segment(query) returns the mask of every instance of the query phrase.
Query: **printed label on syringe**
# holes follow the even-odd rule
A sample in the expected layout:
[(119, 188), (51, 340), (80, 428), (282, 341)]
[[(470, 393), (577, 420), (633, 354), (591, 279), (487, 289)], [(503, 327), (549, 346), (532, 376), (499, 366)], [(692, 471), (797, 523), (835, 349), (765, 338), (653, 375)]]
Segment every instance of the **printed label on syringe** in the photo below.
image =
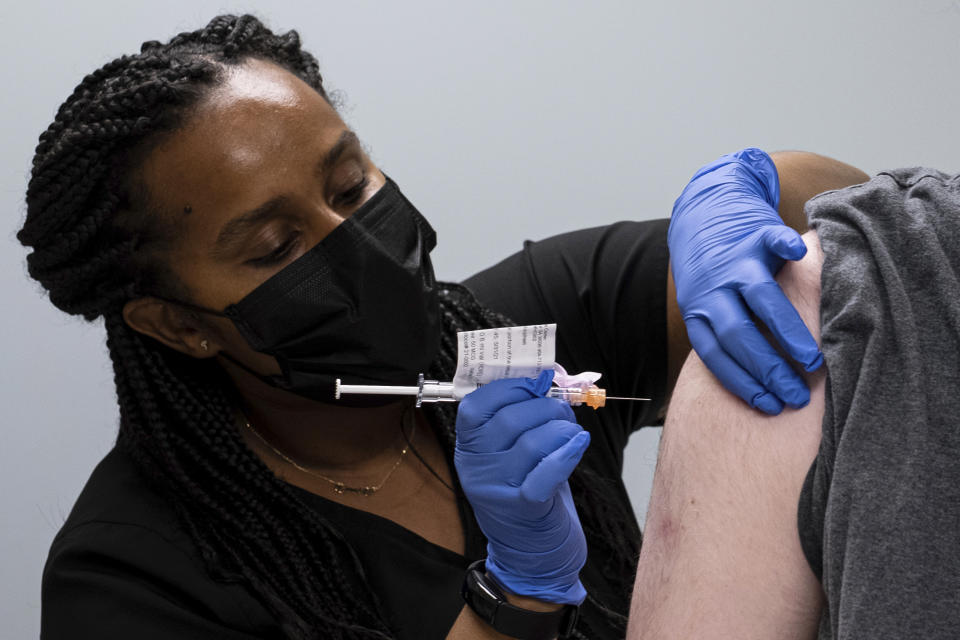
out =
[(535, 377), (545, 369), (552, 369), (554, 365), (556, 324), (535, 325), (476, 330), (458, 333), (458, 364), (453, 382), (455, 394), (460, 397), (493, 380), (516, 377)]

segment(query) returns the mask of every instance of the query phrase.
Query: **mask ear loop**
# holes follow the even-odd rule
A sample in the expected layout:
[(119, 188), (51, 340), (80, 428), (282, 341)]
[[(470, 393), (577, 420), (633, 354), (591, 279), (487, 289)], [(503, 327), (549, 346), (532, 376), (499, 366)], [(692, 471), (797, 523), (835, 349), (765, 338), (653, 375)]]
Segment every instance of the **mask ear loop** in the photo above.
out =
[[(266, 384), (275, 388), (283, 389), (283, 387), (277, 383), (273, 376), (265, 375), (254, 370), (234, 357), (226, 351), (221, 350), (217, 355), (222, 357), (261, 381)], [(228, 313), (205, 307), (189, 302), (157, 295), (152, 295), (151, 297), (197, 312), (231, 319)]]
[(278, 389), (285, 390), (282, 386), (278, 385), (273, 376), (262, 374), (255, 371), (225, 351), (221, 350), (217, 355), (222, 357), (261, 381), (265, 384)]

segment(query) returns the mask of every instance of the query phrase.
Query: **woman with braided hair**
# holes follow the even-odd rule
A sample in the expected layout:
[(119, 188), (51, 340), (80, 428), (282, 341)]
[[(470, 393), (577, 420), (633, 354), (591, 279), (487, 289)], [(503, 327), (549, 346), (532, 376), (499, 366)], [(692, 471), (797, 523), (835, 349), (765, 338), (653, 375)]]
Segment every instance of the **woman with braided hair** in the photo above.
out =
[[(491, 638), (510, 629), (518, 637), (622, 638), (641, 535), (621, 481), (622, 451), (632, 430), (658, 420), (686, 351), (682, 320), (668, 286), (667, 221), (619, 224), (544, 240), (461, 284), (435, 282), (429, 260), (433, 230), (368, 156), (327, 99), (315, 59), (301, 49), (297, 33), (274, 34), (252, 16), (219, 16), (199, 30), (144, 44), (139, 54), (120, 57), (84, 78), (39, 139), (27, 195), (27, 218), (17, 238), (32, 250), (27, 267), (59, 309), (91, 320), (104, 318), (121, 419), (117, 444), (98, 466), (52, 546), (43, 578), (43, 637), (230, 638)], [(456, 331), (541, 321), (560, 324), (557, 360), (574, 369), (603, 371), (611, 389), (654, 399), (648, 404), (575, 413), (543, 397), (543, 380), (505, 383), (457, 409), (443, 403), (415, 410), (408, 402), (331, 403), (333, 374), (352, 381), (408, 384), (418, 372), (450, 380), (456, 367)], [(478, 460), (492, 459), (464, 435), (512, 415), (531, 469), (561, 449), (569, 454), (538, 501), (486, 486)], [(459, 591), (469, 564), (483, 558), (517, 618), (498, 622), (465, 606)], [(551, 527), (562, 530), (556, 549), (535, 547), (545, 533), (535, 525), (504, 533), (509, 514), (547, 503)], [(525, 560), (551, 556), (566, 568), (530, 572)], [(528, 427), (553, 443), (526, 438)], [(580, 603), (576, 625), (567, 606)]]

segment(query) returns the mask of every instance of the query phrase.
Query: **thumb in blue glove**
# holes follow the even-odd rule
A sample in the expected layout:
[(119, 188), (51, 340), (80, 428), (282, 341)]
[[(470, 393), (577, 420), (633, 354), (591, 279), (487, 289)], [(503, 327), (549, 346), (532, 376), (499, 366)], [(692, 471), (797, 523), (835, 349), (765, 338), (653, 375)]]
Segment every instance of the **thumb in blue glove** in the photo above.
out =
[(773, 277), (786, 260), (800, 260), (807, 251), (801, 236), (784, 224), (775, 210), (779, 201), (779, 178), (771, 157), (759, 149), (747, 148), (705, 166), (695, 174), (674, 205), (668, 238), (677, 297), (693, 348), (723, 385), (751, 405), (773, 415), (780, 412), (785, 404), (798, 408), (809, 402), (809, 391), (800, 377), (761, 334), (749, 315), (751, 311), (766, 325), (787, 354), (810, 372), (823, 364), (818, 345)]
[(536, 379), (521, 378), (494, 381), (469, 394), (461, 401), (456, 424), (457, 438), (454, 461), (461, 484), (481, 528), (488, 540), (486, 569), (499, 584), (513, 593), (560, 604), (580, 604), (587, 596), (578, 575), (587, 557), (586, 541), (575, 509), (567, 480), (588, 446), (591, 437), (576, 422), (571, 408), (564, 402), (543, 396), (550, 387), (553, 371), (546, 371)]

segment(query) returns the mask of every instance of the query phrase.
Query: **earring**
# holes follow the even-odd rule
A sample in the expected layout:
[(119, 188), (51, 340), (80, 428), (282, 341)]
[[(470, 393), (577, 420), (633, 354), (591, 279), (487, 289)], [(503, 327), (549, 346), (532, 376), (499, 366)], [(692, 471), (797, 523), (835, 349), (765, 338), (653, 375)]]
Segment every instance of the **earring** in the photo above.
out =
[(208, 341), (205, 339), (201, 341), (200, 345), (201, 349), (205, 352), (209, 349)]

